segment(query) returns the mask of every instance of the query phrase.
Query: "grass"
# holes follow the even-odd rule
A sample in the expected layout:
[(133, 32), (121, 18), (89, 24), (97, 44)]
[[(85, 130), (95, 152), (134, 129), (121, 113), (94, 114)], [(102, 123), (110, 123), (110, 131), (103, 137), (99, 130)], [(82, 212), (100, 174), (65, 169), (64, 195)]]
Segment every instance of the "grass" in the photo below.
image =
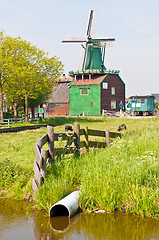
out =
[[(89, 153), (82, 155), (78, 158), (63, 159), (60, 161), (56, 161), (54, 166), (48, 166), (46, 179), (44, 184), (39, 189), (36, 199), (37, 206), (48, 210), (50, 206), (74, 190), (80, 189), (81, 193), (80, 200), (80, 204), (84, 211), (93, 211), (97, 209), (104, 209), (108, 212), (112, 212), (117, 210), (128, 213), (135, 213), (144, 216), (159, 217), (159, 122), (159, 118), (155, 118), (138, 118), (134, 119), (118, 118), (69, 118), (65, 119), (62, 126), (62, 118), (56, 119), (56, 124), (60, 126), (55, 127), (55, 132), (64, 132), (64, 124), (69, 123), (73, 125), (75, 121), (80, 123), (81, 128), (86, 125), (92, 129), (104, 130), (106, 128), (112, 131), (117, 131), (119, 125), (124, 122), (127, 126), (127, 130), (122, 132), (122, 138), (113, 140), (109, 148), (92, 150)], [(42, 137), (46, 132), (46, 128), (42, 128), (37, 130), (16, 133), (4, 134), (0, 134), (0, 158), (1, 164), (0, 171), (3, 180), (0, 184), (1, 190), (1, 196), (8, 196), (10, 197), (23, 198), (29, 191), (29, 195), (32, 195), (31, 183), (33, 175), (33, 163), (35, 158), (34, 149), (34, 145), (38, 137)], [(54, 124), (55, 119), (50, 119), (45, 123)]]

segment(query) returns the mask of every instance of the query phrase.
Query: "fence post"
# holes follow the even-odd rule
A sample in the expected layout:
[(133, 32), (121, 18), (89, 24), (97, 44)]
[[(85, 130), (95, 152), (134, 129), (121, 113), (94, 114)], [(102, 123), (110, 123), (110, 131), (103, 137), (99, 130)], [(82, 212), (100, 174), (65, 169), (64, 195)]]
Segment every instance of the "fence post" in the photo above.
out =
[(110, 144), (110, 139), (109, 130), (105, 129), (105, 133), (106, 141), (106, 146), (108, 147)]
[(10, 124), (9, 123), (10, 120), (8, 118), (8, 128)]
[(54, 127), (50, 125), (47, 126), (48, 140), (48, 146), (50, 161), (48, 162), (53, 163), (54, 163)]
[(46, 163), (48, 155), (46, 150), (45, 149), (41, 149), (42, 163), (41, 174), (44, 179), (46, 176)]
[(76, 150), (75, 155), (79, 156), (80, 152), (80, 126), (76, 121), (75, 123), (75, 138), (76, 136), (75, 144)]
[(39, 148), (37, 141), (35, 144), (35, 150), (36, 160), (34, 162), (34, 174), (35, 174), (32, 184), (33, 191), (36, 192), (38, 191), (38, 187), (41, 186), (42, 182), (41, 168), (42, 164), (41, 149), (42, 148)]
[(88, 151), (89, 150), (89, 146), (88, 135), (88, 126), (84, 126), (85, 142), (86, 150)]
[(42, 149), (42, 142), (41, 138), (37, 138), (37, 143), (40, 149)]

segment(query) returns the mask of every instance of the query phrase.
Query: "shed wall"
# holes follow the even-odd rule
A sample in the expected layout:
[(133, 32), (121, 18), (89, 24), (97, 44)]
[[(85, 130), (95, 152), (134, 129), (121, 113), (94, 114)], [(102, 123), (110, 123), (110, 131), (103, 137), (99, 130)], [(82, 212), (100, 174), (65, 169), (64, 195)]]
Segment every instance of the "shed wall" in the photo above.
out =
[[(74, 85), (76, 86), (70, 86), (69, 93), (69, 114), (72, 115), (78, 115), (84, 112), (85, 115), (89, 114), (90, 115), (99, 115), (101, 114), (100, 109), (100, 85), (88, 85), (80, 86)], [(88, 95), (81, 95), (81, 88), (88, 88)]]
[(46, 111), (48, 114), (48, 116), (64, 116), (69, 115), (69, 103), (59, 103), (61, 105), (57, 105), (58, 103), (49, 103)]
[[(110, 111), (119, 111), (119, 103), (122, 101), (125, 109), (125, 85), (121, 79), (117, 74), (110, 74), (105, 78), (104, 82), (107, 83), (108, 83), (108, 89), (103, 89), (103, 84), (101, 84), (101, 115), (102, 113), (102, 109)], [(111, 101), (116, 101), (116, 108), (114, 109), (111, 108)], [(112, 95), (111, 88), (114, 87), (115, 87), (115, 95)]]

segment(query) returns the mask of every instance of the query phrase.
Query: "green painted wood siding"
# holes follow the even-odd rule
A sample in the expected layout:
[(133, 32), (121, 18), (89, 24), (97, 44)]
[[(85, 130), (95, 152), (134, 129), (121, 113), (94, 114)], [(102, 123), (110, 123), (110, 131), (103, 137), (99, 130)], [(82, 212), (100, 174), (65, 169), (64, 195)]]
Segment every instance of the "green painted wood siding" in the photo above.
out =
[[(89, 112), (89, 115), (99, 115), (101, 114), (100, 109), (100, 85), (85, 85), (83, 86), (71, 86), (69, 89), (69, 114), (72, 115), (78, 115), (84, 112), (84, 113), (86, 116)], [(88, 88), (88, 95), (81, 95), (81, 89), (84, 88)], [(93, 107), (90, 106), (93, 105)]]
[(154, 111), (155, 107), (155, 104), (154, 99), (155, 98), (151, 97), (148, 99), (147, 106), (148, 111)]

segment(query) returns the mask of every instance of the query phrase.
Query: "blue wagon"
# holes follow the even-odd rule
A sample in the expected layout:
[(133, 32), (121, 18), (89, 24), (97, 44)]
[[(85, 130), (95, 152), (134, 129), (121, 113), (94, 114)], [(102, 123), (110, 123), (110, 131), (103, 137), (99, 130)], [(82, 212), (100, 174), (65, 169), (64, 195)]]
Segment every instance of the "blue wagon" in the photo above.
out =
[(152, 115), (154, 114), (155, 106), (155, 100), (154, 96), (132, 96), (129, 98), (130, 100), (127, 105), (127, 109), (129, 112), (133, 112), (136, 115)]

